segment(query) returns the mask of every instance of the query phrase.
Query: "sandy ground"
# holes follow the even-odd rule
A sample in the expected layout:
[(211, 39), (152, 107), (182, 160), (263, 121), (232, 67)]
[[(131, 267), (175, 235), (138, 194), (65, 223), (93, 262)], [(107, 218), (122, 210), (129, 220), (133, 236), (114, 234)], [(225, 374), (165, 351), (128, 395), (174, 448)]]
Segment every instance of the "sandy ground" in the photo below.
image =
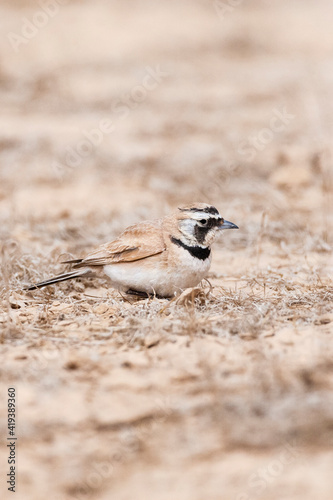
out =
[[(17, 395), (17, 500), (110, 500), (203, 500), (331, 500), (333, 495), (332, 230), (332, 135), (333, 131), (332, 4), (331, 0), (281, 2), (277, 0), (244, 2), (119, 0), (33, 2), (26, 0), (1, 1), (0, 76), (0, 143), (1, 331), (0, 358), (1, 498), (14, 498), (7, 490), (7, 388), (15, 387)], [(215, 245), (209, 284), (204, 282), (194, 301), (142, 300), (131, 304), (101, 281), (82, 280), (26, 294), (21, 286), (59, 272), (63, 254), (78, 256), (113, 238), (130, 223), (165, 215), (179, 204), (199, 200), (215, 204), (225, 218), (238, 224), (241, 230), (227, 233)]]

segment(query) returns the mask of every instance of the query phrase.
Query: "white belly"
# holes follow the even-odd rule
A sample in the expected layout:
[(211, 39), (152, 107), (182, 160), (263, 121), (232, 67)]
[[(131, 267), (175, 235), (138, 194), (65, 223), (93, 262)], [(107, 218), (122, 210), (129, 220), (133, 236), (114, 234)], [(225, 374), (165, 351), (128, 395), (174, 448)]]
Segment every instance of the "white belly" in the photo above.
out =
[(176, 263), (166, 263), (158, 256), (152, 257), (134, 262), (125, 262), (108, 265), (104, 267), (104, 271), (111, 281), (113, 286), (121, 291), (133, 290), (169, 297), (187, 288), (196, 286), (207, 274), (210, 267), (211, 261), (210, 257), (205, 260), (202, 260), (192, 257), (186, 249), (179, 249), (179, 253), (180, 257)]

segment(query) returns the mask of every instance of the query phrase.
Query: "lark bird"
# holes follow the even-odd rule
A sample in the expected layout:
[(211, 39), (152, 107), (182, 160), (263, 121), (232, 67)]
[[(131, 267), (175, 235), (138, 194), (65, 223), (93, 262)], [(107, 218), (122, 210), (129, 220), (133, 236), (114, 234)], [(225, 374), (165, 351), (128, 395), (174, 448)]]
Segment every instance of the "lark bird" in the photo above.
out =
[(101, 246), (81, 259), (66, 261), (62, 264), (72, 264), (71, 271), (32, 285), (26, 289), (31, 290), (64, 281), (85, 276), (105, 276), (109, 278), (112, 287), (126, 293), (141, 296), (171, 297), (187, 288), (196, 286), (207, 274), (211, 264), (211, 246), (220, 230), (229, 229), (238, 229), (237, 225), (223, 219), (216, 208), (204, 203), (195, 203), (188, 206), (181, 206), (175, 213), (157, 220), (142, 222), (129, 227), (115, 240)]

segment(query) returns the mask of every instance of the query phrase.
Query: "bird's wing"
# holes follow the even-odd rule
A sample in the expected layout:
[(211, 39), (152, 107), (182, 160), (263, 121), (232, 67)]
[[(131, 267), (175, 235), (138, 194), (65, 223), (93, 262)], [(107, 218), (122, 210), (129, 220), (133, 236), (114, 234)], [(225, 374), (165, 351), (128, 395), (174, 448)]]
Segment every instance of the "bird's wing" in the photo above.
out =
[(161, 225), (160, 221), (140, 223), (130, 227), (123, 232), (117, 239), (109, 243), (103, 245), (91, 253), (81, 260), (72, 261), (74, 268), (89, 266), (101, 266), (123, 262), (131, 262), (149, 257), (161, 253), (166, 249), (161, 229)]

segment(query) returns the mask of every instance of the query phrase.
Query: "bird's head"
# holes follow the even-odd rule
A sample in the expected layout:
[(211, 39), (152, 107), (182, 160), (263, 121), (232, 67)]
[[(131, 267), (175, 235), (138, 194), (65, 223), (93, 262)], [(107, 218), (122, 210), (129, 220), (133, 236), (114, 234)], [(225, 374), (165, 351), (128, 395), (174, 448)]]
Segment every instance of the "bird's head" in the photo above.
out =
[(181, 234), (181, 238), (184, 243), (190, 246), (199, 246), (205, 248), (210, 247), (220, 230), (229, 229), (238, 229), (238, 226), (228, 221), (224, 220), (215, 207), (204, 203), (195, 203), (193, 204), (179, 207), (178, 212), (176, 216), (179, 230)]

